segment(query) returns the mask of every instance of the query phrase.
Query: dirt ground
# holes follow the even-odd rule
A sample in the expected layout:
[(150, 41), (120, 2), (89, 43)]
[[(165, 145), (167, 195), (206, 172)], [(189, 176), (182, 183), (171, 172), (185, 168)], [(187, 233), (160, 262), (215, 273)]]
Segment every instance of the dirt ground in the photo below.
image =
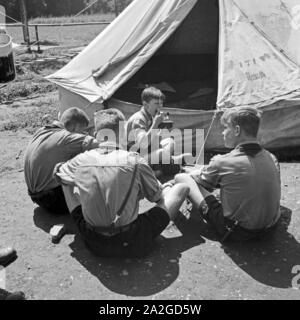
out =
[[(18, 250), (18, 259), (6, 268), (6, 285), (8, 290), (25, 290), (28, 299), (154, 299), (300, 299), (300, 289), (292, 288), (293, 267), (300, 264), (300, 163), (281, 163), (282, 177), (282, 219), (279, 228), (273, 236), (265, 240), (246, 244), (222, 245), (216, 241), (212, 232), (197, 216), (192, 216), (189, 220), (183, 217), (177, 221), (177, 226), (172, 225), (164, 232), (152, 254), (145, 259), (135, 260), (117, 260), (97, 258), (86, 249), (69, 217), (53, 217), (34, 205), (27, 195), (22, 169), (24, 149), (31, 136), (27, 132), (0, 132), (0, 242), (1, 246), (12, 245)], [(69, 229), (69, 234), (65, 236), (59, 244), (52, 244), (49, 233), (51, 226), (60, 223), (65, 223)]]

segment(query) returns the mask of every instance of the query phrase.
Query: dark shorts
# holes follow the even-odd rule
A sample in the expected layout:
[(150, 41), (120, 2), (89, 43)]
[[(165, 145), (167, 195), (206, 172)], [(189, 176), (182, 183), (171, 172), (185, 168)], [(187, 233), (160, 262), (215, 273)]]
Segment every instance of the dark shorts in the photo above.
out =
[(155, 207), (143, 214), (139, 214), (136, 220), (126, 227), (126, 231), (122, 231), (112, 236), (106, 236), (99, 233), (94, 230), (88, 225), (84, 219), (81, 206), (78, 206), (71, 214), (71, 215), (81, 234), (87, 247), (96, 255), (104, 257), (143, 257), (150, 253), (153, 248), (155, 238), (159, 236), (163, 230), (167, 227), (170, 221), (168, 213), (160, 207)]
[(173, 177), (181, 171), (181, 166), (176, 164), (157, 164), (155, 165), (150, 165), (153, 171), (160, 170), (161, 170), (162, 174), (166, 177)]
[(69, 212), (65, 199), (63, 191), (61, 186), (58, 187), (47, 191), (46, 191), (33, 194), (29, 192), (28, 192), (33, 202), (37, 204), (42, 208), (54, 214), (69, 214)]
[(250, 230), (242, 227), (232, 220), (224, 217), (223, 210), (221, 203), (212, 195), (206, 198), (201, 205), (201, 212), (204, 219), (213, 227), (220, 238), (221, 242), (228, 241), (247, 241), (253, 239), (258, 239), (264, 237), (276, 228), (277, 224), (271, 227), (266, 229), (256, 230)]

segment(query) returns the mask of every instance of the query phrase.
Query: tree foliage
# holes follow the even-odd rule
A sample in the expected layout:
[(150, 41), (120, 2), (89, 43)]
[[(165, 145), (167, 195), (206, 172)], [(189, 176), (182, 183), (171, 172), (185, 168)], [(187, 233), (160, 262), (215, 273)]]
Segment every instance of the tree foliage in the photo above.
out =
[[(26, 5), (28, 18), (32, 18), (44, 16), (63, 16), (74, 15), (95, 1), (96, 0), (24, 0)], [(115, 0), (99, 0), (87, 10), (87, 13), (115, 13)], [(20, 20), (19, 0), (0, 0), (0, 5), (3, 5), (5, 7), (7, 15), (17, 20)], [(120, 12), (133, 0), (116, 0), (117, 6), (117, 11)], [(7, 22), (15, 22), (10, 19), (7, 19)]]

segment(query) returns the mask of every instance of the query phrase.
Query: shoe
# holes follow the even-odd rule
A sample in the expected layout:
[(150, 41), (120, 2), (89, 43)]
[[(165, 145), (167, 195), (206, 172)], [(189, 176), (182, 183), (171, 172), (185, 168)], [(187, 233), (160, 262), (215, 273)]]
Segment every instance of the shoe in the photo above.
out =
[(67, 232), (66, 228), (64, 224), (58, 224), (60, 225), (55, 225), (51, 228), (50, 233), (52, 239), (52, 243), (57, 244), (58, 244), (63, 237), (66, 233)]
[(11, 262), (16, 259), (17, 255), (17, 254), (16, 250), (10, 247), (8, 247), (6, 248), (0, 249), (0, 265), (5, 266), (6, 266)]
[(0, 288), (0, 300), (25, 300), (25, 295), (24, 293), (20, 291), (16, 292), (9, 292), (5, 290)]

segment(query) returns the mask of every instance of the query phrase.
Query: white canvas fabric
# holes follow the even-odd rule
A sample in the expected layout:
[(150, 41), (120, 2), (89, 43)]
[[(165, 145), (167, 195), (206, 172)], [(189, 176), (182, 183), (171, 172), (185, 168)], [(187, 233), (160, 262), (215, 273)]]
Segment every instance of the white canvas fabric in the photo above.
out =
[(221, 0), (220, 40), (219, 89), (217, 103), (219, 107), (226, 107), (248, 105), (268, 105), (282, 99), (300, 95), (300, 59), (299, 50), (300, 32), (293, 23), (291, 13), (300, 1), (290, 0), (267, 0), (263, 1), (251, 0)]
[[(94, 111), (103, 108), (102, 103), (107, 100), (109, 107), (119, 103), (111, 99), (116, 91), (144, 66), (158, 50), (163, 50), (163, 54), (198, 54), (213, 53), (214, 41), (219, 43), (219, 60), (217, 108), (221, 109), (236, 106), (250, 105), (259, 108), (263, 111), (262, 141), (265, 147), (274, 148), (300, 145), (299, 119), (300, 118), (300, 0), (221, 0), (214, 2), (210, 0), (134, 0), (121, 15), (117, 18), (76, 57), (63, 68), (47, 78), (58, 85), (61, 98), (61, 111), (75, 105), (85, 110), (92, 120)], [(213, 118), (214, 111), (168, 109), (177, 128), (203, 128), (207, 132)], [(206, 145), (207, 150), (224, 148), (218, 117), (213, 126)], [(129, 117), (135, 109), (128, 104), (122, 103), (121, 109)], [(217, 2), (219, 6), (219, 32), (216, 9)], [(199, 26), (196, 22), (199, 14)], [(205, 30), (200, 34), (201, 29)]]
[[(220, 0), (219, 80), (218, 107), (226, 107), (244, 105), (267, 105), (283, 98), (289, 98), (299, 95), (300, 83), (300, 72), (300, 7), (299, 0)], [(54, 74), (48, 77), (48, 79), (92, 102), (97, 101), (102, 102), (110, 98), (118, 88), (132, 77), (153, 55), (181, 24), (193, 9), (198, 0), (136, 0), (84, 50), (66, 66)], [(180, 51), (179, 45), (174, 46), (174, 50)]]
[(91, 102), (97, 101), (101, 102), (110, 98), (116, 90), (136, 73), (151, 57), (178, 27), (198, 0), (169, 0), (165, 1), (157, 0), (136, 0), (86, 48), (66, 66), (51, 76), (46, 78), (59, 85), (82, 96)]

